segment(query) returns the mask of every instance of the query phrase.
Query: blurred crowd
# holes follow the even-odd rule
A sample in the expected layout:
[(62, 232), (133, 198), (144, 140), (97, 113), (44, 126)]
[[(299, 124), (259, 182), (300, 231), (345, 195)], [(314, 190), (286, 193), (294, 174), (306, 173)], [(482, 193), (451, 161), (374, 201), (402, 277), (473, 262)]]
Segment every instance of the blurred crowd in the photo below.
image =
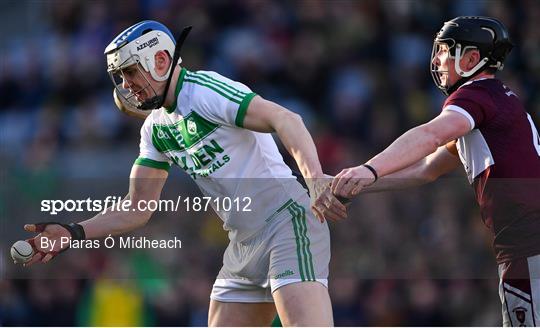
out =
[[(540, 57), (540, 2), (533, 0), (510, 1), (484, 0), (422, 1), (406, 0), (365, 1), (167, 0), (19, 1), (7, 0), (1, 12), (0, 85), (0, 226), (0, 325), (205, 325), (210, 287), (218, 271), (227, 238), (214, 214), (164, 213), (153, 219), (143, 231), (158, 236), (177, 231), (186, 248), (165, 257), (137, 251), (129, 256), (95, 251), (83, 256), (67, 253), (44, 279), (27, 272), (24, 280), (9, 262), (7, 251), (13, 236), (6, 234), (26, 220), (37, 220), (20, 205), (38, 203), (54, 189), (61, 190), (67, 181), (104, 181), (122, 178), (125, 187), (117, 193), (126, 193), (129, 169), (137, 154), (141, 121), (125, 116), (115, 109), (112, 99), (112, 84), (107, 75), (103, 50), (113, 37), (130, 25), (145, 18), (161, 21), (177, 34), (187, 24), (194, 27), (182, 50), (183, 65), (191, 70), (213, 70), (246, 84), (255, 92), (302, 115), (315, 140), (324, 170), (331, 175), (378, 152), (410, 127), (428, 120), (439, 113), (444, 97), (431, 81), (429, 65), (433, 37), (445, 21), (459, 15), (485, 15), (497, 17), (506, 24), (516, 45), (499, 77), (520, 96), (538, 126), (540, 117)], [(330, 286), (336, 325), (490, 326), (501, 325), (500, 304), (497, 298), (497, 275), (488, 229), (483, 227), (472, 193), (461, 171), (436, 185), (412, 191), (369, 195), (352, 204), (348, 221), (331, 225), (333, 242)], [(185, 175), (174, 173), (169, 184), (192, 186)], [(115, 267), (126, 267), (133, 274), (107, 273)]]

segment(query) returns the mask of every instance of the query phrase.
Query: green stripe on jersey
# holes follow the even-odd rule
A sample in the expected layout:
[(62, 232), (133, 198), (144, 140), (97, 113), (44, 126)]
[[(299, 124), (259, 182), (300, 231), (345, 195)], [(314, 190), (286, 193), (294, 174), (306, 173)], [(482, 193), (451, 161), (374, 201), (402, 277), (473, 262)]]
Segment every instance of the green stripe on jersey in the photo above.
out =
[(182, 81), (192, 83), (206, 87), (212, 90), (227, 99), (240, 105), (239, 106), (235, 120), (235, 124), (239, 127), (243, 127), (243, 123), (247, 112), (248, 107), (251, 101), (257, 94), (252, 92), (248, 93), (240, 90), (233, 86), (215, 78), (206, 73), (200, 72), (194, 72), (186, 71), (185, 76)]
[(251, 101), (257, 94), (255, 93), (251, 93), (247, 95), (246, 95), (240, 104), (235, 120), (235, 124), (239, 127), (243, 127), (244, 120), (247, 112), (248, 107)]
[(204, 81), (213, 83), (220, 87), (225, 91), (230, 93), (233, 95), (237, 95), (241, 98), (242, 98), (248, 94), (222, 81), (216, 79), (209, 75), (205, 73), (199, 72), (189, 72), (189, 75), (193, 77), (198, 77)]
[(153, 168), (160, 169), (168, 171), (170, 169), (170, 165), (168, 162), (164, 162), (156, 161), (151, 159), (139, 157), (140, 158), (137, 158), (134, 164)]
[(224, 90), (216, 84), (215, 84), (211, 82), (205, 81), (197, 77), (194, 77), (189, 75), (185, 77), (185, 82), (187, 82), (194, 83), (199, 85), (204, 86), (214, 91), (219, 94), (225, 98), (238, 104), (240, 104), (242, 99), (240, 98), (236, 95), (232, 94), (227, 91)]

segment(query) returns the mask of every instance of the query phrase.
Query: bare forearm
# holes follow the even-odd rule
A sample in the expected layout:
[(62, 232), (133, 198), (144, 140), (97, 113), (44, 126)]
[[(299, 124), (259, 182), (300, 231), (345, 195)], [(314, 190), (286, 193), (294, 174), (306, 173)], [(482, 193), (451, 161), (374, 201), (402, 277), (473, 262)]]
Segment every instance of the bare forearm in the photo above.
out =
[[(128, 207), (126, 211), (114, 209), (110, 207), (92, 218), (79, 223), (83, 226), (87, 239), (101, 238), (110, 235), (118, 235), (128, 232), (145, 225), (152, 213), (145, 212), (141, 212), (136, 209), (132, 211), (133, 207)], [(124, 202), (129, 201), (129, 197), (127, 197), (121, 201)]]
[(419, 126), (410, 130), (400, 137), (386, 149), (381, 153), (369, 161), (368, 164), (376, 168), (380, 178), (381, 177), (403, 169), (415, 163), (421, 159), (435, 152), (437, 148), (466, 134), (472, 129), (470, 122), (461, 114), (450, 111), (443, 111), (439, 116), (427, 123)]
[(438, 148), (435, 152), (404, 169), (387, 175), (380, 179), (374, 184), (362, 190), (362, 192), (376, 192), (389, 190), (402, 189), (417, 186), (431, 182), (443, 175), (452, 171), (460, 164), (458, 157), (450, 152), (445, 145)]
[(363, 189), (362, 193), (370, 193), (410, 188), (419, 186), (431, 182), (432, 180), (422, 174), (421, 169), (422, 171), (423, 160), (422, 160), (404, 169), (385, 176), (372, 185)]
[[(355, 196), (362, 190), (377, 180), (410, 167), (411, 171), (405, 171), (392, 177), (394, 181), (389, 180), (379, 185), (378, 190), (418, 185), (423, 182), (423, 177), (436, 178), (448, 170), (456, 167), (458, 162), (455, 156), (449, 154), (445, 147), (437, 148), (466, 134), (474, 127), (468, 119), (461, 114), (450, 111), (444, 111), (440, 115), (429, 122), (408, 131), (400, 137), (381, 153), (362, 165), (342, 170), (334, 179), (331, 186), (333, 193), (338, 196), (351, 198)], [(415, 168), (411, 166), (425, 158), (429, 159), (423, 166), (421, 175), (415, 176)], [(409, 177), (410, 181), (399, 181), (396, 177), (403, 178)], [(375, 185), (372, 190), (377, 190)], [(420, 181), (414, 181), (419, 177)]]
[(406, 168), (416, 163), (423, 158), (436, 151), (438, 146), (443, 142), (436, 139), (432, 133), (422, 125), (408, 131), (396, 140), (387, 148), (382, 152), (366, 163), (376, 168), (380, 178)]
[(306, 178), (318, 178), (323, 177), (323, 174), (315, 145), (311, 136), (304, 125), (301, 118), (297, 115), (292, 113), (287, 113), (285, 119), (278, 125), (275, 128), (276, 133), (287, 150), (294, 158), (302, 174)]

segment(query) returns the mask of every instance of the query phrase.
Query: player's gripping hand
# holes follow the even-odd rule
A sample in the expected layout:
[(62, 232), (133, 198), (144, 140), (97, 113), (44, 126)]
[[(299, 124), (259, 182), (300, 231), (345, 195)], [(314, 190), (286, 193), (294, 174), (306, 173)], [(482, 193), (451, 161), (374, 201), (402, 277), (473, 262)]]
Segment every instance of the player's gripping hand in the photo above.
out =
[(350, 199), (359, 194), (362, 189), (373, 184), (377, 180), (377, 176), (369, 169), (364, 165), (359, 166), (345, 169), (343, 169), (339, 174), (335, 176), (331, 184), (331, 190), (334, 195)]
[(43, 222), (45, 223), (27, 224), (23, 227), (27, 232), (39, 233), (36, 236), (27, 240), (34, 249), (34, 256), (23, 266), (29, 266), (37, 262), (47, 263), (53, 258), (61, 252), (67, 249), (68, 244), (61, 242), (63, 238), (84, 239), (84, 229), (78, 224), (67, 224), (52, 222)]
[(326, 178), (310, 179), (308, 186), (310, 190), (311, 202), (311, 209), (320, 222), (324, 222), (325, 219), (335, 221), (345, 219), (347, 216), (346, 200), (342, 198), (341, 200), (332, 194), (330, 186), (331, 178), (325, 177)]

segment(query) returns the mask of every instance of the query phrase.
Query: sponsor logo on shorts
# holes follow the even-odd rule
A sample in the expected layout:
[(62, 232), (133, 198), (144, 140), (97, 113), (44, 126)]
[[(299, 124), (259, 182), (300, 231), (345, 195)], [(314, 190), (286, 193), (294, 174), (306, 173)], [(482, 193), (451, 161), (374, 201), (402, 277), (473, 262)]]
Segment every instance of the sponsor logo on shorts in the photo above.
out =
[(294, 275), (294, 272), (292, 270), (288, 269), (285, 272), (278, 274), (274, 276), (274, 279), (280, 279), (285, 277)]

